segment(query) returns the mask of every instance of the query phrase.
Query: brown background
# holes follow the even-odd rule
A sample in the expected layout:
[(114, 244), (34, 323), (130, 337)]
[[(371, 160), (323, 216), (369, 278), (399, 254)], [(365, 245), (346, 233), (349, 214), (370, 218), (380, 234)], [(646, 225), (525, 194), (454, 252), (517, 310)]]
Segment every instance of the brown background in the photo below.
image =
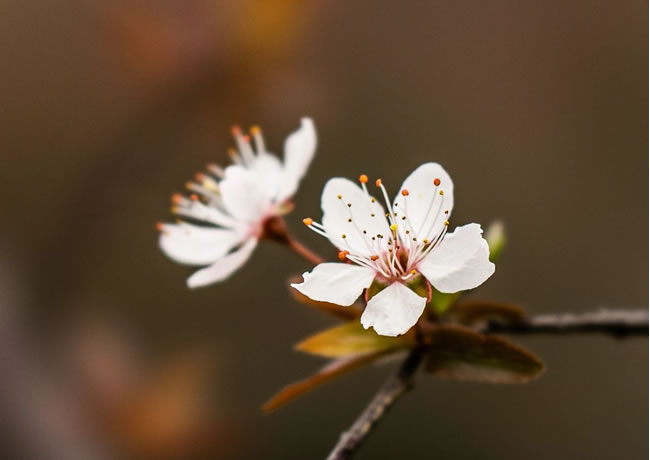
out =
[[(510, 242), (495, 275), (475, 295), (520, 304), (535, 312), (578, 311), (600, 307), (644, 307), (648, 304), (647, 1), (540, 1), (210, 2), (206, 0), (151, 2), (33, 1), (9, 0), (0, 5), (0, 137), (2, 141), (0, 247), (4, 303), (25, 312), (38, 362), (49, 360), (51, 333), (66, 336), (69, 324), (95, 314), (124, 330), (152, 362), (185, 347), (205, 346), (212, 355), (218, 382), (210, 392), (219, 426), (228, 426), (227, 442), (205, 458), (321, 458), (391, 369), (368, 369), (340, 380), (270, 416), (260, 415), (258, 406), (285, 383), (306, 375), (323, 363), (291, 351), (292, 343), (332, 322), (290, 300), (285, 279), (309, 266), (270, 243), (259, 247), (250, 263), (227, 283), (189, 292), (183, 283), (191, 271), (166, 259), (158, 248), (154, 222), (168, 218), (168, 197), (208, 161), (226, 163), (230, 124), (260, 124), (275, 152), (303, 114), (314, 117), (319, 136), (318, 152), (288, 221), (296, 236), (326, 255), (334, 255), (331, 246), (299, 224), (303, 215), (319, 216), (319, 191), (331, 175), (381, 177), (393, 192), (412, 169), (424, 161), (438, 161), (455, 181), (456, 205), (452, 223), (505, 221)], [(647, 340), (616, 341), (600, 337), (522, 339), (548, 363), (546, 375), (531, 384), (511, 387), (453, 383), (421, 377), (416, 390), (399, 403), (363, 449), (358, 458), (634, 459), (647, 457)]]

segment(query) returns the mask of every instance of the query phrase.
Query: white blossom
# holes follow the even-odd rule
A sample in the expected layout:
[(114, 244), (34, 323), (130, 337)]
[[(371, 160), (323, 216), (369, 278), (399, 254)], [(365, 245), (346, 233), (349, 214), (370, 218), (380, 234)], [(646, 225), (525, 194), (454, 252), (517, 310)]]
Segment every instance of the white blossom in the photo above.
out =
[(479, 224), (472, 223), (456, 228), (453, 233), (448, 233), (449, 220), (453, 206), (453, 183), (444, 169), (438, 163), (427, 163), (420, 166), (407, 177), (394, 200), (390, 202), (386, 190), (380, 179), (375, 181), (387, 208), (368, 192), (366, 175), (359, 176), (360, 186), (345, 178), (333, 178), (328, 181), (322, 193), (321, 204), (323, 214), (322, 225), (308, 218), (303, 221), (308, 227), (331, 241), (339, 250), (340, 263), (322, 263), (303, 275), (303, 282), (292, 286), (314, 300), (350, 306), (375, 280), (386, 287), (370, 298), (361, 318), (364, 328), (373, 327), (379, 335), (395, 336), (405, 333), (417, 322), (428, 300), (406, 286), (421, 275), (440, 292), (451, 293), (474, 288), (486, 281), (495, 271), (495, 265), (489, 259), (489, 249)]
[(208, 165), (206, 173), (197, 173), (195, 180), (186, 184), (192, 193), (188, 197), (176, 193), (172, 198), (173, 205), (172, 212), (184, 219), (176, 223), (162, 223), (158, 225), (160, 232), (159, 245), (170, 258), (180, 263), (189, 265), (208, 266), (195, 272), (187, 281), (189, 287), (194, 288), (221, 281), (227, 278), (247, 261), (260, 239), (264, 236), (265, 224), (271, 218), (285, 214), (291, 207), (291, 200), (314, 155), (317, 141), (313, 121), (309, 118), (303, 118), (299, 129), (287, 138), (284, 145), (284, 161), (269, 153), (266, 148), (259, 127), (252, 128), (249, 136), (243, 134), (238, 127), (232, 129), (238, 149), (230, 152), (234, 163), (223, 169), (216, 165)]

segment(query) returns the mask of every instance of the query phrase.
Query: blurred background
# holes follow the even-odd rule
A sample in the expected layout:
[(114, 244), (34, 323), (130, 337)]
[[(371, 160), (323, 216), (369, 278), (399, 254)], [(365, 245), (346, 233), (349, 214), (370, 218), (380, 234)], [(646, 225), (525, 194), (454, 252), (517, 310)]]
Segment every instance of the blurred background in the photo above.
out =
[[(456, 204), (452, 223), (505, 221), (509, 243), (495, 276), (473, 295), (522, 305), (534, 313), (648, 306), (648, 22), (648, 2), (639, 0), (396, 2), (163, 0), (73, 0), (62, 2), (4, 0), (0, 6), (0, 54), (4, 66), (0, 79), (3, 217), (0, 224), (0, 443), (3, 459), (100, 459), (323, 458), (391, 370), (388, 366), (365, 369), (341, 379), (268, 416), (258, 407), (283, 385), (315, 371), (323, 361), (291, 351), (294, 343), (334, 321), (292, 301), (285, 280), (310, 267), (272, 243), (262, 245), (247, 265), (228, 282), (189, 292), (184, 282), (192, 270), (168, 260), (158, 248), (155, 222), (169, 219), (169, 197), (208, 162), (227, 163), (231, 124), (261, 124), (270, 150), (277, 151), (304, 114), (314, 118), (319, 136), (317, 157), (296, 198), (296, 211), (287, 221), (297, 237), (330, 257), (334, 249), (299, 223), (305, 215), (319, 216), (319, 195), (324, 182), (333, 175), (382, 177), (393, 193), (410, 170), (425, 161), (440, 161), (455, 180)], [(647, 458), (648, 344), (644, 338), (619, 341), (604, 337), (535, 338), (518, 340), (546, 360), (547, 374), (525, 386), (499, 386), (453, 383), (421, 376), (416, 389), (397, 405), (360, 452), (358, 459), (426, 458), (571, 459)]]

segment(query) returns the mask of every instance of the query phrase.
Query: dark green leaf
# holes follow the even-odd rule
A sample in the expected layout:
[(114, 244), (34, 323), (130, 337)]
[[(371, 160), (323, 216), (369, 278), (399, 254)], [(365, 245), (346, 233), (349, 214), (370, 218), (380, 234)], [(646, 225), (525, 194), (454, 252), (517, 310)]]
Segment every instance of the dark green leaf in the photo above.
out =
[(456, 303), (447, 313), (456, 321), (462, 324), (471, 325), (492, 320), (499, 321), (505, 323), (515, 323), (522, 322), (526, 317), (526, 313), (524, 309), (515, 305), (478, 300), (469, 300)]
[(431, 347), (427, 365), (427, 371), (440, 377), (465, 381), (492, 383), (525, 383), (539, 376), (543, 371), (544, 367), (542, 362), (534, 354), (502, 337), (484, 335), (470, 329), (457, 326), (438, 326), (431, 335)]

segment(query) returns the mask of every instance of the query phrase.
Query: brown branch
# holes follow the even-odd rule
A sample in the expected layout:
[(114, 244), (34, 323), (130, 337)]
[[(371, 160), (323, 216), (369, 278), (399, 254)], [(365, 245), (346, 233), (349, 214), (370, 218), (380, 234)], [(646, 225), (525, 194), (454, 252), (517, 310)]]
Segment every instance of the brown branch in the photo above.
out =
[(363, 441), (368, 436), (390, 407), (395, 403), (397, 399), (409, 390), (412, 386), (413, 377), (420, 365), (425, 355), (423, 348), (417, 347), (412, 350), (401, 365), (397, 373), (387, 380), (379, 389), (369, 404), (348, 430), (342, 433), (338, 442), (327, 458), (327, 460), (346, 460), (352, 458)]
[(555, 335), (577, 333), (592, 333), (607, 334), (619, 338), (630, 336), (648, 336), (648, 309), (639, 310), (603, 310), (595, 312), (578, 313), (544, 314), (533, 316), (521, 322), (513, 323), (507, 323), (495, 321), (488, 322), (480, 331), (488, 334), (493, 333), (501, 333), (525, 335), (530, 334), (550, 334)]
[[(576, 314), (569, 313), (536, 315), (518, 323), (489, 322), (478, 331), (485, 333), (540, 334), (599, 333), (611, 335), (618, 338), (636, 335), (648, 335), (648, 309), (641, 310), (605, 310)], [(412, 350), (402, 364), (398, 372), (383, 384), (365, 409), (348, 430), (342, 433), (338, 442), (326, 460), (349, 460), (353, 457), (364, 440), (369, 435), (396, 400), (412, 387), (413, 378), (425, 355), (425, 349), (419, 347)]]

